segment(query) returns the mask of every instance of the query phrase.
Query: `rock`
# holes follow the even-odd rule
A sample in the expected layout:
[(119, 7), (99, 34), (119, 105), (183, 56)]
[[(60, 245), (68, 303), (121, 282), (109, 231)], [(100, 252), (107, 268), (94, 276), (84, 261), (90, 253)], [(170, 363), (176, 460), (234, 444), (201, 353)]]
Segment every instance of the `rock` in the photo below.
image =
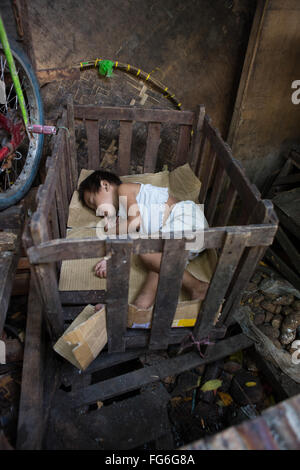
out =
[(281, 344), (285, 345), (289, 344), (294, 341), (294, 340), (296, 336), (296, 330), (287, 329), (280, 335), (279, 340), (281, 343)]
[(260, 307), (261, 307), (267, 311), (273, 314), (277, 314), (280, 313), (282, 307), (280, 306), (282, 305), (274, 305), (274, 303), (266, 301), (264, 301), (260, 303)]
[(257, 272), (252, 276), (251, 281), (252, 283), (259, 284), (259, 282), (260, 282), (262, 278), (262, 274), (258, 272)]
[(274, 300), (274, 304), (282, 305), (283, 306), (287, 306), (293, 303), (294, 299), (294, 296), (291, 294), (286, 294), (288, 295), (283, 295), (279, 297), (278, 297)]
[(291, 305), (292, 308), (297, 311), (300, 311), (300, 300), (295, 300)]
[(264, 300), (264, 296), (261, 294), (255, 294), (257, 295), (253, 296), (253, 304), (255, 307), (259, 306), (260, 303)]
[(277, 294), (265, 293), (264, 294), (265, 298), (269, 301), (271, 301), (275, 300), (278, 296)]
[(282, 349), (282, 345), (279, 340), (275, 338), (276, 339), (271, 339), (272, 343), (276, 346), (277, 349)]
[(262, 386), (258, 377), (250, 372), (249, 372), (242, 369), (236, 373), (232, 380), (230, 389), (230, 393), (235, 402), (240, 405), (245, 405), (257, 403), (263, 398), (263, 391)]
[(258, 327), (262, 333), (266, 335), (267, 337), (271, 339), (275, 339), (279, 338), (280, 334), (280, 330), (270, 325), (266, 324), (258, 326)]
[(245, 287), (245, 291), (246, 293), (253, 292), (254, 292), (258, 290), (258, 288), (257, 284), (253, 283), (254, 282), (249, 282), (246, 288)]
[(287, 315), (288, 315), (294, 312), (294, 310), (289, 306), (287, 307), (283, 307), (281, 311), (282, 314)]
[(271, 321), (273, 318), (273, 314), (270, 312), (266, 312), (265, 317), (265, 323), (271, 323)]
[(242, 365), (238, 363), (233, 361), (226, 361), (223, 366), (223, 370), (229, 373), (230, 374), (234, 374), (241, 369)]
[(295, 312), (286, 316), (283, 321), (282, 326), (282, 332), (283, 332), (287, 329), (296, 330), (299, 325), (300, 327), (300, 312)]
[(283, 320), (282, 316), (278, 314), (274, 316), (273, 317), (273, 318), (271, 322), (271, 325), (275, 328), (280, 328), (281, 324)]
[(258, 325), (262, 325), (265, 321), (265, 313), (260, 313), (260, 312), (256, 314), (255, 314), (253, 322), (254, 322), (254, 324), (258, 326)]
[(300, 291), (299, 291), (292, 286), (288, 281), (279, 279), (264, 279), (260, 284), (259, 289), (265, 294), (273, 294), (280, 295), (291, 294), (300, 299)]

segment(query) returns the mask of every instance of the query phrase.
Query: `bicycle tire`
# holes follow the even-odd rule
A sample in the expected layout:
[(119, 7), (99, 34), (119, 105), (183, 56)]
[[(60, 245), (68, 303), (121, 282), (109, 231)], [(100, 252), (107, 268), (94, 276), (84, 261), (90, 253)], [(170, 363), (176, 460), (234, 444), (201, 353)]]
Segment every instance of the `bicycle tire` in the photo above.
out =
[[(0, 211), (1, 211), (19, 202), (26, 194), (32, 185), (37, 173), (42, 153), (44, 137), (43, 134), (36, 134), (30, 144), (24, 165), (20, 174), (13, 185), (5, 192), (0, 192)], [(34, 110), (35, 114), (34, 120), (40, 124), (44, 123), (43, 105), (39, 89), (39, 85), (32, 67), (26, 54), (16, 45), (14, 41), (9, 40), (12, 53), (15, 60), (22, 68), (30, 86), (29, 95), (31, 94), (32, 99), (35, 104)], [(0, 50), (3, 51), (2, 46), (0, 43)]]

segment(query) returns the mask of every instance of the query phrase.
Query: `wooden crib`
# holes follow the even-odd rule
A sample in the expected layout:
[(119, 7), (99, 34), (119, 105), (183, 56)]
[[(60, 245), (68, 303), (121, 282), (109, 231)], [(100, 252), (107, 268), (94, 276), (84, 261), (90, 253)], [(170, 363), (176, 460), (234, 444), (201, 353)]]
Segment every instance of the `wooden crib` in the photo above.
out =
[[(23, 236), (32, 269), (35, 294), (41, 303), (45, 325), (52, 343), (65, 331), (67, 322), (75, 318), (86, 304), (106, 303), (108, 341), (107, 352), (101, 353), (86, 372), (101, 370), (105, 365), (123, 361), (128, 357), (139, 357), (140, 351), (167, 350), (169, 345), (178, 344), (192, 332), (195, 343), (208, 338), (215, 344), (208, 346), (203, 358), (195, 350), (166, 360), (155, 367), (139, 370), (118, 378), (102, 382), (99, 388), (95, 383), (63, 394), (69, 398), (65, 402), (75, 409), (117, 395), (201, 364), (208, 363), (251, 345), (251, 341), (239, 332), (232, 335), (229, 326), (234, 324), (234, 312), (239, 303), (243, 292), (264, 252), (272, 242), (277, 229), (277, 220), (271, 201), (261, 199), (259, 191), (248, 180), (238, 161), (234, 159), (231, 150), (211, 123), (203, 106), (199, 106), (196, 112), (141, 108), (76, 105), (69, 99), (61, 120), (58, 133), (52, 140), (53, 150), (46, 163), (46, 177), (37, 194), (37, 207)], [(98, 169), (101, 160), (99, 140), (99, 126), (101, 121), (117, 121), (119, 128), (117, 172), (120, 176), (130, 174), (134, 122), (142, 122), (148, 127), (142, 172), (154, 172), (157, 168), (158, 151), (161, 144), (162, 130), (165, 123), (178, 127), (176, 133), (178, 137), (172, 162), (173, 168), (188, 162), (202, 183), (198, 201), (204, 205), (209, 228), (205, 230), (204, 242), (206, 249), (217, 249), (218, 261), (206, 296), (193, 328), (172, 328), (172, 322), (176, 308), (188, 252), (184, 248), (185, 240), (177, 239), (102, 240), (96, 239), (66, 239), (66, 232), (69, 203), (78, 181), (75, 129), (78, 123), (85, 126), (88, 152), (85, 168)], [(148, 252), (162, 252), (162, 259), (158, 287), (150, 330), (127, 329), (128, 290), (131, 255)], [(112, 253), (107, 266), (107, 289), (99, 291), (59, 291), (58, 284), (61, 261), (68, 259), (79, 259), (105, 256), (108, 252)], [(76, 368), (69, 366), (66, 383), (70, 384)], [(26, 448), (26, 438), (19, 438), (20, 447)], [(26, 420), (21, 413), (21, 421), (26, 428)], [(65, 400), (60, 389), (60, 404)]]

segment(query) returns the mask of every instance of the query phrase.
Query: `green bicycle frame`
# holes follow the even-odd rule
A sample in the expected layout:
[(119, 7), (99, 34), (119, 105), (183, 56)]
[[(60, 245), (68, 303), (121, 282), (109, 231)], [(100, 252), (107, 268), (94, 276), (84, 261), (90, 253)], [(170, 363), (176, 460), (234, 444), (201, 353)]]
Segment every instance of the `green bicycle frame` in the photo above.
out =
[(28, 116), (26, 108), (24, 96), (22, 91), (20, 82), (15, 65), (6, 33), (2, 19), (2, 17), (0, 14), (0, 38), (7, 61), (10, 72), (16, 92), (20, 107), (24, 123), (27, 128), (28, 124)]

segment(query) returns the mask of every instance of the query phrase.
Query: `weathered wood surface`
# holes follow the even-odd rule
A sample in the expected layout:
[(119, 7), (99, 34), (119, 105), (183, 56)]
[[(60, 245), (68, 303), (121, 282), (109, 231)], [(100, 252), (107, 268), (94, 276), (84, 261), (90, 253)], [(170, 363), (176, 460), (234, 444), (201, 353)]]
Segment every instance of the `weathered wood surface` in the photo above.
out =
[(152, 319), (149, 349), (166, 349), (169, 343), (169, 336), (178, 301), (180, 291), (182, 283), (182, 279), (189, 253), (185, 248), (185, 240), (165, 240), (160, 267), (159, 278)]
[(129, 172), (131, 152), (132, 138), (132, 134), (133, 122), (129, 120), (120, 121), (119, 147), (118, 154), (118, 176), (127, 175)]
[(247, 238), (249, 237), (249, 232), (242, 233), (231, 232), (229, 231), (226, 236), (224, 242), (213, 277), (211, 281), (201, 309), (201, 316), (199, 314), (193, 331), (194, 337), (200, 340), (210, 336), (209, 334), (213, 326), (215, 326), (218, 320), (218, 313), (224, 300), (233, 275), (237, 267), (245, 247)]
[(43, 371), (43, 355), (42, 351), (43, 347), (42, 338), (42, 306), (33, 277), (31, 281), (28, 302), (28, 308), (26, 329), (24, 353), (19, 411), (18, 421), (17, 442), (17, 450), (40, 450), (42, 447), (43, 431), (43, 382), (44, 378)]
[(133, 391), (153, 382), (157, 382), (167, 376), (178, 374), (186, 370), (191, 369), (200, 365), (209, 363), (231, 354), (239, 350), (249, 347), (253, 344), (251, 340), (242, 334), (218, 342), (207, 357), (203, 358), (197, 353), (193, 352), (189, 353), (170, 359), (163, 360), (155, 365), (128, 373), (121, 376), (103, 381), (99, 384), (95, 384), (78, 391), (65, 394), (65, 403), (69, 403), (74, 408), (87, 404), (95, 403), (97, 401), (115, 397), (129, 391)]
[(85, 105), (74, 105), (74, 111), (75, 119), (108, 120), (147, 122), (159, 122), (164, 123), (173, 122), (174, 124), (191, 125), (193, 124), (194, 113), (190, 111), (181, 111), (162, 109), (148, 109), (128, 107), (116, 107)]
[(144, 158), (144, 173), (148, 173), (155, 172), (156, 166), (157, 156), (158, 150), (160, 143), (161, 123), (157, 122), (150, 122), (148, 125), (148, 130), (146, 146), (146, 150)]
[(99, 169), (100, 163), (100, 158), (99, 135), (99, 121), (85, 119), (85, 125), (87, 134), (88, 142), (88, 169), (96, 170)]
[[(28, 249), (28, 255), (30, 262), (34, 264), (69, 259), (81, 259), (90, 257), (94, 257), (96, 249), (99, 257), (105, 256), (105, 241), (94, 238), (86, 238), (84, 239), (60, 239), (42, 243), (38, 246), (33, 246)], [(246, 242), (246, 246), (255, 246), (259, 245), (268, 246), (272, 243), (277, 227), (269, 224), (231, 227), (222, 228), (224, 227), (209, 228), (204, 230), (204, 243), (205, 249), (217, 248), (221, 246), (227, 230), (231, 230), (242, 234), (249, 231), (250, 235)], [(160, 239), (136, 240), (132, 240), (132, 249), (135, 254), (154, 252), (162, 252), (164, 239)], [(194, 237), (196, 232), (190, 234)]]
[(128, 298), (130, 262), (132, 247), (132, 242), (120, 241), (115, 241), (107, 248), (111, 258), (107, 261), (107, 284), (106, 307), (106, 319), (108, 339), (108, 348), (109, 352), (118, 352), (125, 351), (125, 340), (124, 336), (126, 331), (127, 325)]

